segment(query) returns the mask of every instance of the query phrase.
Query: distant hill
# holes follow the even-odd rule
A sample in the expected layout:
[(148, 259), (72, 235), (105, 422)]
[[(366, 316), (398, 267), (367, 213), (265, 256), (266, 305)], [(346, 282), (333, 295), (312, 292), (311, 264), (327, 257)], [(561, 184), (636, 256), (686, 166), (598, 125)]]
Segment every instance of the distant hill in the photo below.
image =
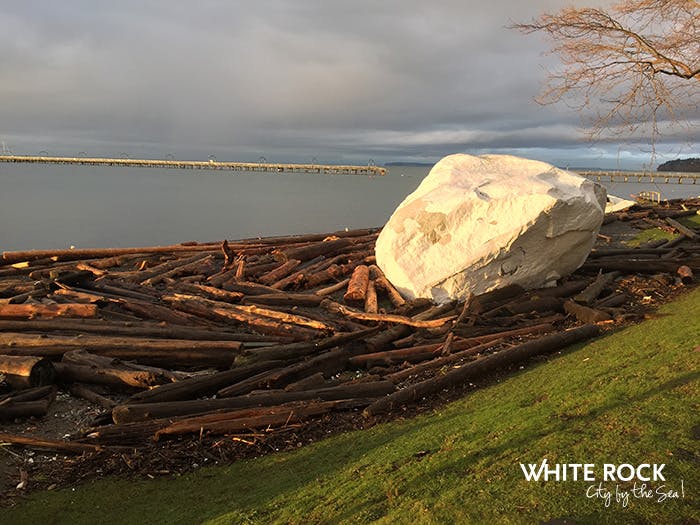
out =
[(672, 172), (685, 172), (700, 173), (700, 158), (689, 158), (687, 159), (677, 159), (666, 162), (658, 166), (657, 171)]

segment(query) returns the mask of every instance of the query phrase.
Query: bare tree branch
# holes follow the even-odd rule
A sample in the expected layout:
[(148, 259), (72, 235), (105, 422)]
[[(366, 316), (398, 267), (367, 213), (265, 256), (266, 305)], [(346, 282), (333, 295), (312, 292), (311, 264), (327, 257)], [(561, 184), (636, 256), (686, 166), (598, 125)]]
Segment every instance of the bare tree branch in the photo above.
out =
[(543, 31), (552, 44), (551, 53), (559, 56), (563, 65), (560, 71), (551, 72), (545, 89), (537, 101), (545, 105), (566, 100), (574, 102), (573, 107), (591, 116), (589, 132), (591, 138), (626, 135), (632, 136), (643, 130), (649, 130), (652, 146), (660, 133), (659, 123), (667, 121), (677, 125), (684, 124), (684, 115), (698, 108), (700, 91), (700, 2), (693, 0), (624, 0), (607, 11), (593, 8), (566, 8), (555, 14), (546, 13), (529, 22), (511, 26), (527, 34)]

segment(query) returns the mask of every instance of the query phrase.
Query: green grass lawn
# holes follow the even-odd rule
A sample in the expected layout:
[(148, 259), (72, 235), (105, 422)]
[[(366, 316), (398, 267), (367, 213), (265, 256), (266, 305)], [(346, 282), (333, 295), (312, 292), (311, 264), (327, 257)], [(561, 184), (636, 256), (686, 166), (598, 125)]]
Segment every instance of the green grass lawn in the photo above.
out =
[[(700, 289), (661, 309), (663, 316), (568, 350), (544, 363), (532, 365), (497, 384), (479, 390), (429, 415), (377, 426), (368, 430), (339, 435), (291, 453), (281, 453), (228, 466), (208, 468), (176, 479), (144, 481), (104, 480), (63, 491), (36, 493), (16, 508), (0, 510), (0, 523), (63, 523), (299, 523), (538, 523), (567, 518), (573, 523), (697, 523), (700, 519), (700, 352), (693, 349), (700, 344)], [(686, 497), (663, 500), (630, 498), (625, 509), (613, 499), (607, 509), (602, 498), (586, 498), (587, 488), (598, 483), (582, 481), (527, 482), (518, 463), (540, 463), (544, 457), (552, 463), (595, 463), (596, 478), (601, 478), (603, 463), (664, 463), (665, 482), (648, 482), (653, 487), (680, 490), (682, 479)], [(619, 484), (620, 490), (631, 490), (632, 482)], [(604, 482), (605, 488), (615, 491), (615, 482)]]
[[(650, 228), (643, 230), (631, 240), (625, 243), (630, 247), (636, 247), (647, 242), (662, 239), (670, 240), (675, 238), (679, 235), (672, 233), (670, 233), (659, 228)], [(700, 215), (689, 216), (678, 219), (680, 223), (692, 228), (700, 228)]]

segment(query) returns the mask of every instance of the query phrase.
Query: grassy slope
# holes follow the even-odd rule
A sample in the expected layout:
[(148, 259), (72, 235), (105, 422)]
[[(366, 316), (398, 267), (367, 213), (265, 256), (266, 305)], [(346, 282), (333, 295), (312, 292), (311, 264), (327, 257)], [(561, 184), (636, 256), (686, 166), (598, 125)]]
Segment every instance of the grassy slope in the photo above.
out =
[[(71, 490), (36, 494), (19, 508), (0, 511), (2, 523), (324, 523), (377, 521), (381, 523), (527, 523), (569, 517), (580, 523), (675, 523), (700, 521), (700, 443), (697, 436), (700, 410), (700, 353), (693, 350), (700, 342), (700, 289), (663, 309), (666, 315), (566, 352), (548, 362), (529, 367), (505, 381), (483, 389), (432, 414), (363, 431), (341, 435), (291, 453), (278, 454), (225, 467), (210, 468), (176, 479), (135, 482), (105, 480)], [(551, 462), (630, 463), (665, 463), (666, 484), (678, 489), (683, 478), (686, 498), (665, 501), (632, 500), (625, 510), (614, 503), (607, 510), (600, 499), (585, 498), (588, 482), (525, 482), (518, 462), (538, 462), (545, 457)]]

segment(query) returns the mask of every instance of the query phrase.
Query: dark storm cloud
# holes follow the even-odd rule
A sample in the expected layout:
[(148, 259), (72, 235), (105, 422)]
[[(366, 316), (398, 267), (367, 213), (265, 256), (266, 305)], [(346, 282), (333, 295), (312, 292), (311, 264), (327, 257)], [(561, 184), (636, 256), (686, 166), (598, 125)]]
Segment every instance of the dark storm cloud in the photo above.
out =
[(526, 37), (505, 28), (512, 20), (526, 20), (546, 9), (557, 9), (570, 2), (563, 0), (524, 2), (497, 0), (487, 4), (470, 0), (434, 2), (404, 1), (274, 1), (242, 2), (202, 1), (195, 3), (155, 1), (82, 1), (60, 2), (24, 1), (5, 6), (0, 14), (0, 101), (0, 135), (18, 151), (51, 150), (59, 155), (81, 150), (102, 154), (128, 151), (133, 155), (163, 156), (170, 151), (181, 158), (214, 154), (219, 158), (253, 160), (261, 155), (278, 160), (307, 160), (313, 156), (329, 161), (364, 160), (372, 155), (379, 162), (406, 158), (430, 160), (454, 151), (529, 151), (555, 156), (582, 149), (577, 115), (565, 107), (541, 107), (533, 102), (545, 74), (542, 66), (555, 63), (541, 54), (545, 47), (539, 36)]

